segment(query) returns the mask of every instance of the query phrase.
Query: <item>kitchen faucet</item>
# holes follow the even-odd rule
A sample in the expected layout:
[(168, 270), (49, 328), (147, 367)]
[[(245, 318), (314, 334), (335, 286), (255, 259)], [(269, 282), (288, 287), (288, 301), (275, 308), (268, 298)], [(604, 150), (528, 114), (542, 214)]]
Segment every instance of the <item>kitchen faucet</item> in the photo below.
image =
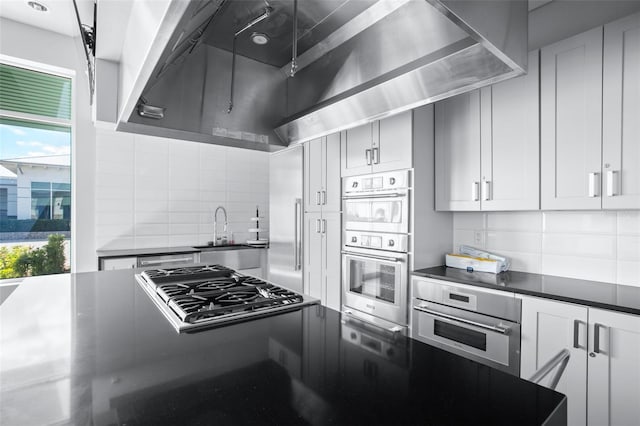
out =
[[(227, 218), (227, 212), (223, 206), (218, 206), (215, 211), (213, 219), (214, 228), (213, 241), (214, 246), (226, 244), (227, 242), (227, 227), (228, 223)], [(224, 235), (220, 239), (220, 243), (218, 243), (217, 228), (217, 215), (219, 210), (222, 210), (224, 217), (224, 230), (223, 228)]]

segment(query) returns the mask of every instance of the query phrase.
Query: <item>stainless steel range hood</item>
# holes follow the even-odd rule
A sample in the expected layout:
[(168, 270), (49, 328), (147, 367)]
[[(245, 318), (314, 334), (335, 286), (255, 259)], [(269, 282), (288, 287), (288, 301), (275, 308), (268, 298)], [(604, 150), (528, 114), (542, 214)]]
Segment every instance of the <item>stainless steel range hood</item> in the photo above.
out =
[[(298, 0), (298, 71), (293, 78), (289, 76), (292, 40), (293, 0), (204, 0), (190, 2), (175, 28), (163, 28), (162, 32), (172, 34), (146, 82), (133, 88), (143, 103), (165, 109), (163, 118), (157, 119), (140, 116), (137, 108), (117, 128), (129, 131), (262, 150), (274, 150), (350, 127), (522, 74), (526, 71), (527, 45), (527, 1), (518, 0)], [(227, 113), (231, 91), (234, 34), (258, 17), (259, 21), (236, 38), (233, 111)], [(256, 33), (260, 41), (268, 43), (259, 45), (251, 41)], [(267, 6), (268, 16), (262, 17)]]

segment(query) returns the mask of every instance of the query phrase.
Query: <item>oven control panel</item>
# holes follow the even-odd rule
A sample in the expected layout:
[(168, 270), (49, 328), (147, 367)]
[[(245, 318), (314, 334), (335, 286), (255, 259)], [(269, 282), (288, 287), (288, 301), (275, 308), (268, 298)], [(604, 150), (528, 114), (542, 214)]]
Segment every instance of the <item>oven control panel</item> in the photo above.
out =
[(378, 233), (361, 231), (345, 231), (344, 242), (346, 246), (366, 248), (399, 252), (408, 252), (408, 236), (405, 234)]
[(343, 179), (343, 194), (346, 196), (367, 193), (371, 193), (388, 191), (392, 191), (400, 189), (406, 189), (410, 187), (410, 172), (406, 170), (347, 177)]

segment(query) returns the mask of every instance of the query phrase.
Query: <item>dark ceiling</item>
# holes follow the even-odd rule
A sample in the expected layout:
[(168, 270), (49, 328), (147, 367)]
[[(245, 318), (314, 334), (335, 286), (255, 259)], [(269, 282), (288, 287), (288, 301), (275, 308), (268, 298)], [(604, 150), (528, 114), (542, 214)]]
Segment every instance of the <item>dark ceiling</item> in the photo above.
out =
[[(293, 0), (269, 0), (268, 5), (273, 8), (270, 16), (238, 36), (236, 43), (236, 53), (254, 60), (280, 68), (290, 62), (292, 55), (293, 23)], [(359, 14), (374, 4), (378, 0), (298, 0), (298, 55), (302, 54)], [(231, 51), (234, 33), (242, 28), (253, 19), (263, 13), (267, 4), (264, 0), (227, 0), (216, 14), (203, 36), (203, 42), (209, 45)], [(253, 32), (266, 33), (270, 41), (265, 45), (260, 46), (252, 42), (250, 37)]]

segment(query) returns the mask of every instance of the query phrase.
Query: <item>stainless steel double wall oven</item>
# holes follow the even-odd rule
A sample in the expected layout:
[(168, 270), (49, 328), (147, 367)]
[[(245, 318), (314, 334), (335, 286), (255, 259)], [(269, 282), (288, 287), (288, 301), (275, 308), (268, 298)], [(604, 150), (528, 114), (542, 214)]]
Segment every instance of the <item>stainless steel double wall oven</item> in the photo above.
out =
[(343, 307), (345, 311), (388, 328), (395, 325), (405, 328), (407, 321), (409, 258), (409, 234), (411, 175), (409, 170), (404, 170), (375, 174), (347, 177), (343, 179), (343, 251), (342, 255), (343, 285)]

